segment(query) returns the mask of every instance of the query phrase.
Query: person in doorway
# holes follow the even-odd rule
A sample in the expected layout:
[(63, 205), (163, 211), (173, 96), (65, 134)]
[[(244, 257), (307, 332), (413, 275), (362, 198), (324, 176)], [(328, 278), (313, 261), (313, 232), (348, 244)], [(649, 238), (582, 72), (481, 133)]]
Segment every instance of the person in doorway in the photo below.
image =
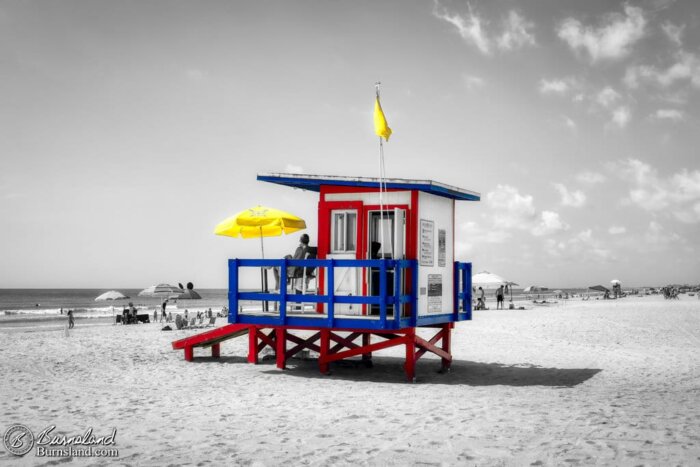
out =
[(503, 309), (504, 305), (504, 287), (502, 284), (496, 291), (497, 309)]

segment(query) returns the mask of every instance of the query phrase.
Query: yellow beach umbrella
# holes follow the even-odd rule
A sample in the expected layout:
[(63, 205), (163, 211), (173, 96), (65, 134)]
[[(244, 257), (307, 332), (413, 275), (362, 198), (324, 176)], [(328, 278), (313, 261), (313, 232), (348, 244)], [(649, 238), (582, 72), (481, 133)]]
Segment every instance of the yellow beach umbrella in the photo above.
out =
[(243, 211), (219, 223), (214, 230), (214, 234), (225, 236), (245, 238), (261, 238), (262, 257), (264, 258), (264, 249), (262, 241), (262, 237), (278, 236), (293, 233), (307, 228), (304, 220), (292, 214), (276, 209), (258, 205), (252, 208)]
[(213, 232), (218, 235), (246, 238), (258, 238), (274, 236), (279, 236), (283, 234), (289, 234), (307, 228), (304, 220), (292, 214), (276, 209), (263, 206), (255, 206), (255, 207), (245, 210), (219, 223)]
[[(306, 225), (304, 220), (292, 214), (276, 209), (258, 205), (252, 208), (243, 211), (235, 215), (220, 222), (215, 228), (214, 233), (218, 235), (245, 238), (260, 238), (262, 257), (264, 259), (264, 250), (263, 237), (279, 236), (283, 234), (290, 234), (305, 229)], [(261, 270), (263, 285), (263, 289), (266, 289), (266, 278), (263, 270)]]

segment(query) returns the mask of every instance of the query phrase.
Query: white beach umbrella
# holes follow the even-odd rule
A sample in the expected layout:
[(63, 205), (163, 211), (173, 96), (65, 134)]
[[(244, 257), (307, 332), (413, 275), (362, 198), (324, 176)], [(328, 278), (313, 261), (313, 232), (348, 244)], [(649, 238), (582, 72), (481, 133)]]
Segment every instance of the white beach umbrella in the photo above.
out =
[(126, 299), (130, 297), (126, 296), (120, 292), (112, 290), (104, 293), (95, 298), (94, 300), (97, 301), (115, 300)]
[(496, 289), (502, 285), (506, 285), (508, 282), (500, 276), (494, 274), (487, 271), (482, 271), (477, 273), (472, 276), (472, 286), (475, 288), (481, 287), (484, 289)]
[(183, 292), (183, 289), (179, 287), (163, 283), (163, 284), (154, 285), (142, 290), (138, 294), (138, 296), (155, 297), (168, 297), (174, 294), (178, 294)]
[(621, 284), (620, 280), (616, 279), (614, 279), (609, 282), (614, 285), (618, 285)]
[(548, 288), (536, 285), (532, 285), (530, 286), (529, 286), (522, 291), (525, 293), (537, 293), (546, 291), (550, 290)]

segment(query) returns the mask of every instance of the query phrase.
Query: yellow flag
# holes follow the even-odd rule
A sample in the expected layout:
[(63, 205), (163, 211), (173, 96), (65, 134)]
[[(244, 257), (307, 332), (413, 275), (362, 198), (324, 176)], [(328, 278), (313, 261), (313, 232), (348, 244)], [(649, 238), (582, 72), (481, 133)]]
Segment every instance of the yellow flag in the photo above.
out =
[(378, 97), (377, 97), (375, 102), (374, 115), (374, 120), (375, 132), (379, 137), (384, 137), (387, 142), (390, 136), (391, 136), (392, 132), (391, 128), (389, 127), (383, 112)]

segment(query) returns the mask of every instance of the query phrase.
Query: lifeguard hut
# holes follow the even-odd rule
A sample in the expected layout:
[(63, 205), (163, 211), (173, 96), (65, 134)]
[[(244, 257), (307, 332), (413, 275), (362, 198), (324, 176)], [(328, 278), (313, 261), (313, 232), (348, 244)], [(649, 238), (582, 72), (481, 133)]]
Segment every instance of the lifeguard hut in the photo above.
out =
[[(428, 351), (440, 357), (443, 371), (449, 369), (451, 361), (451, 331), (457, 321), (471, 320), (471, 263), (456, 262), (454, 257), (455, 201), (480, 201), (480, 194), (471, 191), (428, 180), (387, 179), (274, 173), (258, 175), (257, 180), (319, 193), (318, 210), (317, 254), (315, 259), (229, 259), (229, 325), (173, 343), (173, 348), (185, 349), (185, 359), (192, 360), (194, 347), (212, 346), (212, 355), (219, 356), (219, 342), (248, 332), (249, 340), (248, 362), (257, 363), (261, 351), (268, 345), (275, 351), (277, 367), (284, 368), (288, 359), (305, 349), (318, 353), (320, 372), (327, 373), (331, 362), (358, 356), (370, 364), (372, 353), (389, 347), (405, 346), (405, 373), (408, 380), (415, 380), (415, 362)], [(239, 281), (241, 268), (278, 267), (282, 278), (290, 276), (291, 287), (280, 286), (280, 290), (253, 292), (241, 291)], [(433, 329), (432, 337), (418, 336), (417, 329)], [(287, 274), (292, 268), (297, 274)]]

